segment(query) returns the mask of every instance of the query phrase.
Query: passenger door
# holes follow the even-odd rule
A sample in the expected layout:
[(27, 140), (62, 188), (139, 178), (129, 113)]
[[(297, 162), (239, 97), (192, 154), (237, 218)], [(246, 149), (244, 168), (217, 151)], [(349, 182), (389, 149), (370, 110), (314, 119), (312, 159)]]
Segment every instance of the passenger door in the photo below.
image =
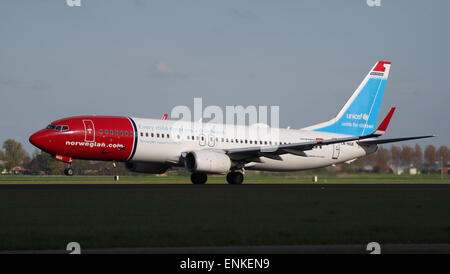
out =
[(333, 144), (332, 160), (333, 159), (338, 159), (340, 152), (340, 143), (335, 143), (337, 144)]
[(85, 130), (85, 142), (95, 142), (95, 129), (94, 124), (92, 120), (83, 120), (83, 122)]

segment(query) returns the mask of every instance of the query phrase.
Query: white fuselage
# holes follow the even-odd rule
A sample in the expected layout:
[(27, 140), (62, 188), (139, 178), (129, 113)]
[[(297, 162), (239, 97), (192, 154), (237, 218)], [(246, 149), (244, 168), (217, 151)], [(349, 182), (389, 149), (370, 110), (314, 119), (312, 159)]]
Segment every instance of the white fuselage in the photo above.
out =
[[(259, 147), (268, 147), (280, 144), (299, 143), (319, 139), (329, 139), (347, 137), (345, 135), (307, 130), (302, 130), (270, 128), (263, 125), (246, 126), (166, 120), (131, 118), (136, 122), (137, 132), (137, 143), (136, 152), (130, 160), (132, 162), (144, 162), (165, 163), (175, 165), (180, 165), (180, 158), (184, 153), (201, 150), (222, 150), (238, 148)], [(305, 156), (299, 156), (291, 154), (280, 155), (281, 159), (273, 159), (261, 156), (259, 162), (246, 163), (245, 169), (273, 171), (296, 171), (323, 167), (352, 160), (376, 151), (377, 145), (363, 146), (354, 141), (336, 144), (319, 146), (305, 152)]]

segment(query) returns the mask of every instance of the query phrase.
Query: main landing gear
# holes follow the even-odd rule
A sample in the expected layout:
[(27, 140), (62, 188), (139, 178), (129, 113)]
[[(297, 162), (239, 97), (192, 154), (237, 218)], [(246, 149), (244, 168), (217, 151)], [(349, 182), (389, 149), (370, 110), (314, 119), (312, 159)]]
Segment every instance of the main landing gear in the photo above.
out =
[(242, 172), (235, 171), (231, 171), (233, 172), (228, 173), (226, 179), (229, 184), (238, 185), (238, 184), (242, 184), (244, 177)]
[(67, 176), (73, 176), (74, 172), (70, 164), (69, 164), (67, 168), (65, 169), (64, 170), (64, 174)]
[(194, 184), (205, 184), (207, 180), (207, 175), (204, 173), (192, 173), (190, 179), (191, 177), (191, 182)]
[[(226, 177), (226, 179), (229, 184), (236, 185), (242, 184), (244, 177), (243, 173), (238, 171), (233, 171), (229, 173), (228, 173)], [(207, 180), (207, 174), (203, 173), (192, 173), (190, 179), (191, 177), (191, 182), (194, 184), (205, 184)]]

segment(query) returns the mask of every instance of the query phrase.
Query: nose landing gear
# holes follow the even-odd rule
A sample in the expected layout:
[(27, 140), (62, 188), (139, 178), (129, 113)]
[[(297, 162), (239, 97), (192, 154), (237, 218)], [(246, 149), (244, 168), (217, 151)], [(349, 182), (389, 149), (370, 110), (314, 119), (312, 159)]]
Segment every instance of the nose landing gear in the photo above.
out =
[(117, 175), (114, 175), (114, 181), (119, 181), (119, 176), (117, 172), (117, 166), (115, 161), (113, 161), (114, 173)]
[(64, 174), (67, 176), (73, 176), (74, 172), (70, 164), (69, 164), (67, 168), (65, 169), (64, 170)]

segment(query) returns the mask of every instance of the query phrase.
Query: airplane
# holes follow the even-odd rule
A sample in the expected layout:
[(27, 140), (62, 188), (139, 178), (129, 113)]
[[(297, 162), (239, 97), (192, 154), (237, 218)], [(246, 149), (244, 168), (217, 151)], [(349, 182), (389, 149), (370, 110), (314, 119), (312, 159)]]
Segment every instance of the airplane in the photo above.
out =
[(434, 135), (380, 139), (386, 130), (396, 108), (392, 108), (380, 125), (376, 127), (380, 107), (391, 65), (389, 61), (378, 61), (372, 68), (337, 115), (329, 121), (300, 129), (265, 128), (266, 132), (277, 131), (276, 135), (260, 135), (261, 126), (229, 125), (188, 121), (170, 120), (164, 115), (163, 119), (150, 119), (116, 116), (80, 116), (65, 118), (52, 122), (45, 128), (33, 134), (28, 140), (35, 146), (53, 155), (54, 159), (67, 163), (68, 167), (64, 171), (65, 175), (73, 176), (72, 159), (79, 159), (124, 162), (127, 169), (134, 172), (161, 174), (172, 168), (184, 168), (192, 173), (190, 178), (193, 184), (206, 184), (208, 174), (226, 174), (226, 179), (229, 184), (242, 184), (245, 170), (254, 170), (284, 172), (320, 168), (345, 162), (349, 163), (360, 157), (376, 152), (380, 144), (432, 137)]

